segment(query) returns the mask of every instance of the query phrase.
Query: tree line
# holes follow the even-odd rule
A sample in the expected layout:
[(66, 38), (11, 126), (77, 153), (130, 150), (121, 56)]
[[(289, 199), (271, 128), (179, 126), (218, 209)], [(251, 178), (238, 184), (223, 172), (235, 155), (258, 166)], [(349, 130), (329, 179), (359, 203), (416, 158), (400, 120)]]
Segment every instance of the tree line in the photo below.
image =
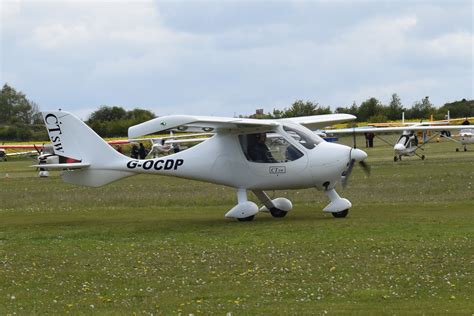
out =
[(428, 96), (417, 102), (410, 108), (406, 108), (402, 103), (400, 97), (396, 94), (392, 94), (390, 102), (385, 105), (374, 97), (370, 98), (358, 105), (354, 102), (350, 107), (337, 107), (335, 111), (331, 111), (330, 107), (324, 107), (315, 102), (309, 101), (297, 100), (288, 108), (282, 110), (276, 109), (265, 114), (261, 110), (256, 113), (249, 116), (251, 118), (285, 118), (299, 116), (307, 116), (324, 114), (343, 113), (352, 114), (357, 116), (356, 122), (384, 122), (396, 120), (400, 120), (404, 112), (405, 119), (428, 120), (432, 117), (436, 120), (444, 119), (449, 110), (451, 118), (471, 117), (474, 116), (474, 100), (467, 100), (465, 99), (445, 104), (437, 109), (430, 101)]
[[(404, 111), (406, 119), (428, 120), (432, 114), (435, 119), (444, 119), (449, 110), (451, 117), (467, 117), (474, 116), (474, 100), (462, 100), (449, 103), (437, 108), (430, 102), (428, 96), (416, 102), (412, 107), (408, 108), (403, 105), (399, 96), (394, 93), (389, 103), (384, 104), (375, 98), (370, 98), (358, 105), (354, 102), (350, 107), (337, 107), (333, 112), (329, 106), (322, 106), (316, 102), (299, 100), (295, 101), (290, 107), (282, 109), (275, 109), (271, 112), (265, 113), (259, 109), (255, 114), (239, 117), (246, 117), (262, 119), (269, 118), (283, 118), (338, 113), (346, 113), (356, 115), (358, 122), (385, 122), (391, 120), (400, 120)], [(48, 138), (39, 109), (38, 105), (27, 98), (25, 94), (5, 84), (0, 92), (0, 141), (8, 140), (19, 141), (43, 141)], [(88, 117), (86, 123), (102, 137), (127, 137), (129, 127), (157, 117), (152, 111), (138, 108), (127, 110), (119, 106), (110, 106), (102, 105)]]
[(24, 141), (36, 139), (48, 139), (47, 134), (40, 114), (38, 105), (34, 102), (28, 99), (25, 94), (17, 91), (7, 84), (5, 84), (0, 92), (0, 141), (5, 140), (13, 140)]

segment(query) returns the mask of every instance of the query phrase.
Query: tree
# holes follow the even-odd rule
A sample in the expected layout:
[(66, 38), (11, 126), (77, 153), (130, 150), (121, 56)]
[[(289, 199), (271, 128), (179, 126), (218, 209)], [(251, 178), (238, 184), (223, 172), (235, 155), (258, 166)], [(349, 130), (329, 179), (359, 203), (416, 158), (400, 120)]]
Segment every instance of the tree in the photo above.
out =
[(351, 107), (337, 107), (335, 113), (339, 113), (350, 114), (357, 116), (359, 110), (358, 106), (355, 101), (354, 101)]
[(282, 117), (292, 117), (307, 116), (325, 114), (330, 114), (331, 112), (330, 107), (322, 107), (317, 103), (312, 103), (311, 101), (307, 101), (297, 100), (293, 104), (289, 109), (285, 109)]
[(407, 111), (408, 113), (409, 118), (416, 119), (428, 119), (430, 115), (435, 113), (437, 111), (436, 110), (429, 100), (428, 96), (424, 97), (421, 102), (416, 102), (413, 107), (409, 110)]
[(33, 121), (33, 117), (39, 113), (37, 105), (33, 102), (29, 101), (26, 97), (22, 92), (18, 92), (13, 88), (7, 84), (5, 84), (0, 92), (0, 124), (15, 124), (13, 123), (31, 124)]
[(127, 119), (131, 120), (134, 122), (142, 122), (150, 120), (156, 117), (154, 113), (150, 111), (142, 109), (136, 108), (134, 110), (128, 111), (126, 115)]
[(368, 121), (371, 117), (383, 114), (383, 107), (380, 103), (376, 98), (373, 97), (363, 102), (360, 106), (357, 113), (358, 121)]
[(388, 106), (389, 107), (386, 107), (384, 112), (385, 112), (386, 117), (390, 120), (397, 120), (401, 118), (402, 114), (405, 110), (402, 105), (400, 97), (395, 93), (393, 95), (392, 93), (392, 98)]
[(109, 137), (126, 136), (129, 127), (152, 119), (156, 117), (154, 113), (147, 110), (136, 108), (130, 111), (126, 111), (124, 108), (117, 106), (112, 107), (103, 105), (97, 110), (92, 113), (86, 123), (98, 134), (103, 137)]
[(88, 120), (89, 123), (96, 121), (103, 122), (108, 121), (112, 121), (116, 120), (125, 119), (127, 114), (126, 110), (121, 107), (115, 106), (112, 107), (103, 105), (104, 106), (100, 106), (98, 110), (94, 111), (90, 116)]
[(437, 118), (443, 119), (449, 110), (450, 114), (450, 117), (455, 118), (470, 117), (474, 116), (474, 100), (470, 100), (462, 99), (462, 100), (444, 104), (443, 106), (438, 109), (438, 113)]

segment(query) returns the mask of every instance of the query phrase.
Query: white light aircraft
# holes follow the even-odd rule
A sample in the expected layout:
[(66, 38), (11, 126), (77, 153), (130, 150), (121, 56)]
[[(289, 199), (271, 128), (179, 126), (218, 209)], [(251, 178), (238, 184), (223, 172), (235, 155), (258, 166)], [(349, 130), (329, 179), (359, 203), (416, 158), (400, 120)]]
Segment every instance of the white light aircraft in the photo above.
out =
[(151, 148), (148, 155), (154, 158), (170, 153), (172, 150), (176, 152), (176, 148), (180, 148), (179, 145), (186, 143), (196, 143), (201, 142), (208, 139), (209, 137), (215, 135), (212, 133), (199, 133), (195, 134), (175, 135), (174, 136), (172, 131), (169, 136), (165, 136), (148, 138), (143, 138), (129, 139), (129, 143), (138, 142), (151, 141)]
[[(441, 135), (443, 137), (462, 145), (464, 151), (467, 151), (467, 145), (472, 144), (474, 144), (474, 128), (466, 128), (466, 125), (463, 125), (465, 129), (461, 129), (458, 136), (460, 140), (457, 140), (453, 137), (445, 134)], [(456, 152), (460, 151), (460, 149), (456, 147)]]
[[(352, 135), (358, 134), (373, 133), (384, 142), (393, 147), (394, 151), (394, 161), (402, 160), (402, 156), (417, 156), (424, 161), (426, 155), (417, 153), (418, 150), (424, 150), (423, 146), (430, 142), (433, 139), (441, 135), (444, 137), (446, 131), (461, 130), (467, 127), (463, 125), (447, 125), (425, 126), (423, 122), (418, 125), (395, 127), (371, 127), (351, 128), (328, 130), (322, 131), (327, 134), (354, 134)], [(392, 132), (402, 132), (402, 135), (398, 139), (395, 144), (390, 143), (379, 135), (376, 134), (381, 133), (390, 133)], [(429, 139), (420, 144), (416, 132), (419, 131), (425, 132), (428, 131), (432, 131), (435, 133)]]
[[(354, 115), (342, 114), (335, 114), (283, 119), (267, 120), (176, 115), (157, 118), (129, 128), (129, 138), (136, 138), (145, 135), (174, 129), (198, 130), (215, 133), (212, 137), (186, 150), (160, 158), (140, 160), (130, 158), (119, 153), (110, 146), (84, 123), (70, 113), (59, 111), (43, 113), (45, 123), (56, 154), (80, 161), (75, 163), (41, 165), (42, 168), (66, 170), (61, 175), (65, 182), (80, 185), (98, 187), (117, 180), (140, 173), (166, 175), (215, 183), (235, 188), (237, 192), (237, 204), (224, 215), (229, 218), (236, 218), (240, 221), (251, 221), (259, 211), (269, 211), (273, 217), (284, 217), (292, 208), (292, 202), (284, 197), (270, 199), (264, 190), (296, 189), (313, 187), (324, 191), (331, 202), (322, 210), (331, 213), (335, 217), (345, 217), (352, 205), (347, 199), (341, 198), (335, 190), (336, 185), (341, 182), (345, 186), (356, 162), (368, 173), (369, 167), (364, 161), (368, 155), (363, 151), (343, 145), (326, 142), (309, 130), (355, 119)], [(268, 148), (265, 142), (266, 134), (279, 135), (281, 141), (272, 143), (276, 144), (274, 148)], [(260, 209), (254, 202), (248, 200), (247, 190), (252, 191), (263, 205)], [(294, 134), (299, 135), (299, 140), (295, 140)]]

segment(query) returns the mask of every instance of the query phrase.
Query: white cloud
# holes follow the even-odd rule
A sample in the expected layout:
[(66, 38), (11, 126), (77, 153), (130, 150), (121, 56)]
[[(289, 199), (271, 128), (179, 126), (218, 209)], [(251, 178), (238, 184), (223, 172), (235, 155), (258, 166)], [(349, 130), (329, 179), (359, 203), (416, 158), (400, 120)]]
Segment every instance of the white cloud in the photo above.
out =
[[(347, 2), (235, 3), (196, 2), (174, 3), (147, 1), (8, 1), (2, 13), (2, 78), (22, 90), (44, 108), (61, 104), (69, 108), (92, 108), (101, 104), (121, 105), (130, 108), (137, 106), (152, 107), (158, 113), (169, 110), (226, 115), (251, 113), (257, 107), (287, 107), (296, 99), (309, 99), (325, 105), (340, 106), (362, 101), (372, 96), (382, 99), (397, 91), (409, 105), (426, 95), (433, 95), (433, 102), (472, 97), (472, 16), (464, 14), (469, 4), (446, 5), (434, 3), (391, 3), (359, 2), (355, 5)], [(444, 86), (444, 98), (439, 91), (441, 82)]]

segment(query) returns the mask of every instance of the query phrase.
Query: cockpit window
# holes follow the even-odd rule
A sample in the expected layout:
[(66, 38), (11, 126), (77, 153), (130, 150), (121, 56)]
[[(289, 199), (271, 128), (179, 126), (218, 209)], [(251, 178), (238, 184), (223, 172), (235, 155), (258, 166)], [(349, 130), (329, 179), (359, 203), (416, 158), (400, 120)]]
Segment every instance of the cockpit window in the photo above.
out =
[(303, 153), (301, 152), (280, 135), (276, 133), (260, 133), (256, 134), (251, 134), (239, 135), (239, 140), (243, 151), (247, 159), (252, 162), (263, 163), (278, 163), (292, 161), (296, 160), (302, 157)]
[(409, 135), (402, 135), (397, 142), (397, 144), (401, 144), (407, 147), (417, 146), (418, 144), (418, 139), (416, 135), (415, 134), (411, 134)]
[(320, 137), (315, 134), (311, 133), (308, 133), (307, 131), (296, 125), (290, 127), (284, 124), (283, 128), (285, 131), (307, 149), (312, 149), (316, 147), (319, 143), (323, 142), (323, 141)]

